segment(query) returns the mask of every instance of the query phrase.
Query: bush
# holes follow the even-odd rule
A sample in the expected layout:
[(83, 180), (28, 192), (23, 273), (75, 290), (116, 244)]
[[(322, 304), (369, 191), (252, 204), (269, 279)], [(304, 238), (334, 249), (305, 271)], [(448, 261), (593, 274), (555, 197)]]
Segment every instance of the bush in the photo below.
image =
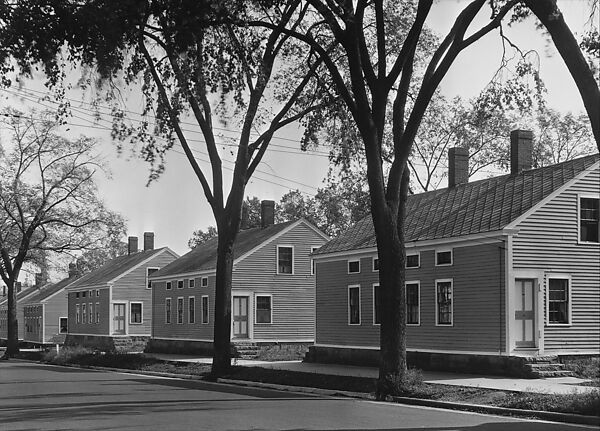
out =
[(92, 354), (93, 351), (91, 349), (79, 346), (75, 346), (71, 347), (62, 347), (58, 353), (53, 349), (50, 350), (43, 355), (43, 361), (55, 364), (60, 365), (71, 363), (75, 363), (83, 357)]
[(524, 393), (511, 393), (499, 404), (503, 407), (532, 410), (579, 414), (596, 416), (600, 416), (600, 390), (595, 389), (589, 392), (573, 392), (569, 394), (546, 394)]
[(592, 357), (590, 358), (580, 358), (570, 359), (565, 362), (565, 368), (569, 370), (574, 372), (578, 377), (589, 379), (600, 379), (600, 357)]
[(388, 396), (409, 396), (421, 398), (431, 398), (433, 394), (432, 390), (423, 380), (423, 376), (421, 370), (417, 369), (408, 369), (401, 375), (390, 376), (390, 378), (383, 381), (379, 380), (377, 382), (376, 393), (378, 399), (382, 399)]

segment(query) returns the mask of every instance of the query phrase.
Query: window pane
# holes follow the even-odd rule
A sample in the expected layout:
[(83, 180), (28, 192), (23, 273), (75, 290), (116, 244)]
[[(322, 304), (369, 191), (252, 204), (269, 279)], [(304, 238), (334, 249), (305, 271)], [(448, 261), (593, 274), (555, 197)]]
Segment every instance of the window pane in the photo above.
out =
[(452, 286), (450, 282), (437, 282), (437, 294), (438, 316), (438, 324), (443, 325), (452, 325)]
[(183, 323), (183, 312), (184, 314), (183, 307), (184, 307), (183, 298), (178, 298), (177, 301), (177, 323)]
[(202, 297), (202, 323), (206, 324), (209, 323), (209, 304), (208, 297)]
[(373, 271), (378, 271), (379, 269), (379, 262), (378, 258), (374, 258), (373, 261)]
[(359, 273), (360, 271), (360, 261), (349, 261), (348, 264), (348, 272), (351, 273)]
[(580, 240), (587, 242), (600, 242), (599, 232), (600, 220), (600, 199), (588, 198), (580, 198)]
[(167, 323), (171, 323), (171, 299), (169, 298), (167, 298), (165, 304), (165, 322)]
[(271, 323), (271, 297), (267, 296), (256, 296), (256, 319), (257, 323)]
[(190, 297), (189, 300), (189, 315), (188, 313), (189, 319), (189, 323), (195, 323), (195, 299), (194, 297)]
[(406, 324), (419, 324), (419, 285), (415, 283), (406, 284)]
[(360, 320), (359, 287), (349, 288), (349, 314), (350, 312), (349, 320), (350, 324), (360, 324)]
[(443, 252), (437, 252), (436, 255), (436, 264), (438, 265), (451, 264), (452, 262), (452, 252), (450, 251), (445, 251)]
[(286, 274), (292, 274), (293, 251), (292, 247), (278, 247), (278, 272)]
[(559, 279), (553, 278), (548, 280), (548, 319), (550, 323), (569, 323), (568, 316), (568, 279)]
[(407, 255), (406, 258), (406, 267), (409, 268), (419, 267), (419, 254), (414, 254), (412, 255)]
[(374, 286), (374, 322), (375, 324), (379, 324), (381, 323), (380, 316), (381, 304), (381, 300), (380, 287), (378, 286)]
[(137, 324), (142, 323), (142, 304), (140, 303), (131, 303), (130, 306), (131, 323)]

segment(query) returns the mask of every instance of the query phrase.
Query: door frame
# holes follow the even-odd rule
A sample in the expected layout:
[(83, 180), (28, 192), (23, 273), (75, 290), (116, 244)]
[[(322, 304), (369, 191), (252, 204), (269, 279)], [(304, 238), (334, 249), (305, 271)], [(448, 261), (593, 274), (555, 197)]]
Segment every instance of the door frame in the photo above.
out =
[(516, 342), (516, 325), (515, 312), (516, 280), (528, 279), (533, 281), (533, 299), (534, 317), (533, 321), (534, 327), (534, 339), (535, 347), (525, 348), (519, 348), (519, 350), (536, 350), (538, 354), (544, 354), (544, 339), (543, 304), (544, 296), (541, 291), (541, 282), (544, 278), (544, 274), (543, 270), (537, 270), (521, 270), (511, 271), (506, 291), (506, 312), (505, 316), (507, 324), (507, 353), (511, 354), (517, 349)]
[[(516, 329), (514, 333), (515, 339), (515, 349), (533, 349), (537, 348), (537, 341), (536, 332), (538, 328), (537, 309), (538, 311), (537, 302), (537, 279), (531, 278), (522, 278), (515, 278), (514, 287), (516, 290), (517, 283), (520, 282), (524, 283), (529, 281), (531, 284), (531, 304), (533, 316), (531, 318), (532, 327), (530, 333), (532, 345), (525, 345), (517, 346), (518, 341), (517, 339), (527, 332), (525, 327), (522, 328), (522, 333), (518, 335)], [(513, 315), (514, 321), (521, 320), (525, 321), (530, 319), (517, 319), (516, 316), (517, 310)], [(515, 307), (519, 298), (517, 292), (515, 292)]]
[[(110, 323), (110, 336), (127, 336), (129, 333), (128, 310), (128, 301), (112, 301), (110, 304), (110, 311), (109, 309), (110, 317), (109, 315)], [(125, 334), (116, 334), (114, 326), (114, 305), (123, 305), (125, 310), (124, 317), (124, 324)]]
[[(251, 291), (242, 291), (232, 290), (231, 299), (231, 311), (232, 309), (231, 318), (231, 340), (249, 340), (249, 341), (254, 339), (254, 318), (253, 314), (254, 306), (253, 295)], [(238, 339), (233, 337), (233, 301), (234, 297), (246, 297), (248, 305), (248, 338), (240, 338)]]

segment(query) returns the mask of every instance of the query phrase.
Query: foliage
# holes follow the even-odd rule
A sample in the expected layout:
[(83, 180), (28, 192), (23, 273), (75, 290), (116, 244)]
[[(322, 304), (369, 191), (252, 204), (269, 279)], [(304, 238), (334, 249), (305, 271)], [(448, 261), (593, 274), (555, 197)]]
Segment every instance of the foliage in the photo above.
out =
[(594, 416), (600, 416), (600, 389), (594, 389), (586, 392), (579, 392), (575, 390), (568, 394), (546, 394), (524, 393), (512, 393), (506, 396), (501, 403), (502, 407), (541, 411), (548, 411), (573, 414), (578, 414)]
[(78, 271), (82, 274), (93, 271), (99, 268), (109, 261), (119, 256), (126, 254), (128, 249), (127, 243), (121, 240), (126, 236), (126, 224), (124, 218), (119, 214), (111, 213), (106, 221), (107, 225), (106, 237), (102, 238), (101, 243), (96, 248), (85, 250), (76, 260), (76, 264)]
[(188, 241), (188, 248), (193, 249), (197, 246), (203, 244), (209, 240), (217, 236), (217, 229), (213, 226), (209, 226), (205, 232), (201, 229), (195, 230), (192, 235), (192, 236)]

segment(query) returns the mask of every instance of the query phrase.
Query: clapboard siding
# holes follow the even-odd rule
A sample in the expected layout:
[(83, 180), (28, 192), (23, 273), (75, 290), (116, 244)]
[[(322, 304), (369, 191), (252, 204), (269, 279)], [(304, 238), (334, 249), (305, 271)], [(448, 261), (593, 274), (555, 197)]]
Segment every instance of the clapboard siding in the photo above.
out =
[(43, 334), (44, 318), (43, 307), (40, 303), (35, 305), (23, 305), (23, 320), (19, 321), (20, 326), (23, 326), (23, 334), (24, 332), (23, 340), (28, 342), (41, 343), (43, 342)]
[[(418, 281), (420, 285), (420, 326), (407, 326), (407, 348), (412, 349), (481, 351), (496, 352), (504, 350), (505, 328), (503, 311), (504, 303), (504, 242), (498, 242), (453, 248), (453, 266), (436, 267), (434, 263), (435, 250), (420, 250), (420, 268), (406, 269), (406, 280), (410, 282)], [(317, 262), (317, 328), (316, 343), (337, 345), (379, 347), (379, 326), (373, 323), (373, 284), (378, 282), (377, 274), (371, 271), (371, 256), (361, 256), (361, 274), (347, 274), (347, 260)], [(453, 279), (453, 326), (435, 326), (435, 282), (439, 279)], [(360, 285), (361, 311), (361, 325), (348, 325), (348, 287), (352, 285)]]
[(567, 274), (571, 277), (572, 311), (572, 324), (568, 326), (558, 326), (544, 325), (544, 346), (547, 351), (598, 351), (600, 347), (600, 244), (578, 244), (578, 194), (600, 195), (600, 170), (596, 168), (570, 186), (534, 212), (516, 226), (520, 230), (513, 242), (513, 266), (515, 270), (534, 270), (544, 275), (540, 282), (544, 296), (547, 288), (547, 276), (553, 273)]
[(60, 292), (45, 300), (44, 303), (44, 316), (45, 336), (44, 343), (50, 342), (52, 338), (60, 333), (59, 320), (62, 317), (67, 317), (68, 310), (67, 309), (67, 299), (66, 292), (60, 290)]
[[(109, 313), (110, 301), (110, 288), (101, 288), (103, 289), (80, 290), (68, 292), (68, 332), (75, 334), (108, 335), (110, 328)], [(78, 323), (76, 317), (76, 305), (78, 304), (81, 308), (82, 304), (86, 304), (86, 308), (89, 308), (90, 301), (93, 305), (93, 310), (94, 316), (93, 323), (89, 323), (89, 316), (84, 323), (81, 319), (83, 314), (80, 314), (80, 322)], [(99, 304), (100, 310), (100, 321), (96, 322), (95, 316), (96, 310), (96, 304)], [(83, 292), (86, 292), (86, 298), (82, 297)], [(93, 296), (90, 299), (90, 290)], [(79, 292), (79, 297), (76, 296)]]

